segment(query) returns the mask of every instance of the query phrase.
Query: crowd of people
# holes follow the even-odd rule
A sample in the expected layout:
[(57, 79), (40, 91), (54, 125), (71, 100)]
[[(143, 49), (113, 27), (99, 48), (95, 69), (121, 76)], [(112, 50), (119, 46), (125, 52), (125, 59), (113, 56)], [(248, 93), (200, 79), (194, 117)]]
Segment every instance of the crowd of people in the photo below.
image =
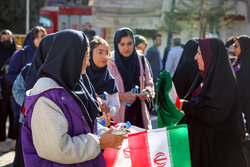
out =
[[(161, 71), (165, 70), (169, 72), (173, 80), (178, 95), (181, 100), (180, 110), (185, 114), (179, 124), (188, 124), (191, 161), (192, 167), (219, 167), (223, 166), (234, 167), (247, 167), (250, 154), (250, 141), (246, 139), (250, 131), (250, 81), (249, 77), (250, 69), (249, 49), (250, 43), (250, 37), (246, 35), (231, 38), (224, 44), (220, 39), (212, 38), (191, 39), (183, 45), (180, 37), (174, 37), (165, 62), (162, 61), (159, 49), (162, 41), (160, 33), (152, 36), (153, 45), (147, 49), (148, 43), (145, 37), (139, 34), (135, 35), (131, 29), (126, 27), (118, 29), (114, 35), (113, 52), (107, 41), (92, 33), (73, 30), (64, 30), (47, 35), (46, 30), (40, 26), (34, 26), (27, 35), (22, 48), (17, 46), (10, 30), (2, 30), (0, 36), (0, 137), (0, 152), (16, 151), (14, 166), (97, 166), (106, 166), (102, 151), (106, 148), (119, 149), (127, 135), (112, 135), (114, 122), (129, 122), (133, 125), (147, 130), (152, 128), (150, 117), (150, 110), (145, 101), (151, 99), (155, 100), (157, 80)], [(6, 136), (6, 127), (7, 117), (10, 123), (8, 134)], [(6, 138), (12, 139), (12, 146), (7, 145)], [(137, 93), (132, 92), (136, 87)], [(99, 122), (104, 119), (104, 124)], [(233, 46), (233, 51), (229, 49)]]

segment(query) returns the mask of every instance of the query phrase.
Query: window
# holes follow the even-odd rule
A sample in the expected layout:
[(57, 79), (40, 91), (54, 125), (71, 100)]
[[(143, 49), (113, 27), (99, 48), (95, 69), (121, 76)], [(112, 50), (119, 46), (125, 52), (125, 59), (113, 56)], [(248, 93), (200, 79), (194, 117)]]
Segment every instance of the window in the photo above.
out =
[(51, 28), (51, 23), (52, 25), (51, 21), (50, 16), (46, 15), (42, 15), (41, 17), (40, 15), (39, 24), (45, 28)]

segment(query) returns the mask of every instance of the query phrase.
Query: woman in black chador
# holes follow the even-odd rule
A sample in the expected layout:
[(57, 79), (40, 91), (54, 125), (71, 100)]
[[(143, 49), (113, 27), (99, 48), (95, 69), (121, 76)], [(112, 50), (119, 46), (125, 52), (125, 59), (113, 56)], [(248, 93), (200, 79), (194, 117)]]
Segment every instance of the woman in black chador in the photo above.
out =
[[(242, 111), (244, 113), (246, 122), (246, 129), (248, 134), (250, 134), (250, 37), (245, 35), (244, 35), (237, 37), (235, 42), (233, 46), (234, 46), (234, 50), (237, 58), (233, 64), (233, 68), (235, 72), (238, 83), (239, 89), (240, 102)], [(249, 162), (250, 164), (250, 157), (249, 159), (250, 153), (250, 141), (247, 141), (247, 146)]]
[(189, 130), (189, 136), (191, 159), (192, 167), (246, 167), (246, 161), (243, 153), (242, 140), (244, 135), (244, 131), (242, 117), (239, 108), (239, 98), (236, 79), (223, 43), (221, 40), (212, 38), (213, 39), (200, 39), (198, 45), (199, 43), (198, 51), (195, 58), (201, 71), (197, 77), (185, 98), (186, 99), (182, 104), (182, 109), (187, 117), (187, 122)]
[(178, 95), (180, 99), (184, 98), (195, 79), (199, 71), (199, 69), (197, 63), (194, 59), (195, 54), (196, 56), (198, 46), (198, 42), (197, 39), (191, 39), (185, 44), (180, 61), (178, 65), (175, 73), (173, 77), (173, 81)]

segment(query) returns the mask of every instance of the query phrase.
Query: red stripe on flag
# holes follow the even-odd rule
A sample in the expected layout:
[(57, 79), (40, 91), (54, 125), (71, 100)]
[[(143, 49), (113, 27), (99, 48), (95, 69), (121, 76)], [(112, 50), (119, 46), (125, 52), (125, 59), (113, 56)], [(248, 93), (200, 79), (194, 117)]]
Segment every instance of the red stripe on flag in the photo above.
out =
[(25, 105), (24, 105), (21, 112), (22, 112), (23, 117), (25, 117)]
[(178, 109), (180, 109), (180, 100), (178, 96), (179, 95), (175, 95), (177, 96), (175, 104)]
[(130, 152), (130, 154), (132, 165), (134, 167), (149, 167), (153, 166), (151, 164), (149, 148), (147, 133), (147, 131), (142, 131), (144, 132), (140, 132), (129, 135), (128, 140)]
[(118, 157), (117, 157), (119, 154), (119, 150), (114, 149), (110, 148), (106, 148), (103, 153), (103, 154), (106, 164), (107, 167), (112, 167), (114, 166), (116, 162)]

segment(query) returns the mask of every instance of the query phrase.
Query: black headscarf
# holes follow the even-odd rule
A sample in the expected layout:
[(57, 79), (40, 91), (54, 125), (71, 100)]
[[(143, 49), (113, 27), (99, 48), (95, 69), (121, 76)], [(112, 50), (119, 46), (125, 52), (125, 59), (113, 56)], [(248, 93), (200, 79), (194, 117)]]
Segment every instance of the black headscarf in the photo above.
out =
[(136, 50), (135, 45), (132, 53), (129, 57), (124, 57), (124, 56), (120, 54), (118, 47), (118, 42), (119, 36), (122, 31), (127, 31), (128, 33), (132, 35), (130, 36), (133, 41), (133, 45), (134, 43), (134, 39), (132, 30), (128, 28), (124, 27), (117, 30), (117, 31), (114, 38), (114, 44), (115, 62), (119, 72), (123, 81), (125, 91), (129, 91), (136, 85), (140, 85), (139, 83), (140, 69), (138, 57)]
[(89, 79), (88, 75), (87, 74), (81, 75), (80, 81), (81, 80), (82, 80), (85, 86), (89, 93), (96, 101), (97, 105), (98, 105), (98, 103), (95, 90), (90, 80)]
[(0, 42), (0, 68), (2, 67), (4, 63), (9, 59), (16, 50), (16, 45), (15, 41), (13, 37), (11, 37), (12, 39), (12, 43), (8, 42), (10, 43), (10, 45), (7, 49), (6, 47), (4, 43), (5, 42)]
[(239, 59), (241, 64), (240, 68), (236, 73), (237, 78), (239, 87), (239, 90), (240, 96), (248, 97), (249, 99), (250, 95), (250, 87), (249, 89), (250, 83), (250, 37), (246, 35), (243, 35), (237, 38), (240, 44), (241, 52), (237, 59)]
[(184, 97), (187, 93), (195, 79), (198, 74), (199, 70), (197, 62), (194, 59), (195, 56), (197, 52), (198, 44), (198, 40), (192, 39), (185, 44), (180, 61), (177, 68), (173, 78), (173, 81), (178, 94), (181, 99), (184, 98)]
[(88, 91), (83, 82), (80, 78), (81, 78), (81, 74), (84, 57), (86, 52), (88, 48), (88, 41), (84, 33), (80, 31), (72, 30), (64, 30), (55, 34), (54, 38), (52, 42), (51, 46), (44, 64), (40, 67), (39, 77), (47, 76), (53, 79), (69, 93), (71, 94), (73, 98), (74, 98), (81, 108), (85, 118), (92, 132), (94, 128), (94, 124), (98, 111), (98, 107), (95, 102), (95, 101)]
[[(109, 94), (112, 94), (118, 92), (118, 89), (114, 78), (110, 73), (107, 67), (107, 64), (105, 67), (101, 68), (97, 67), (94, 62), (93, 59), (93, 50), (91, 50), (90, 53), (90, 65), (87, 69), (87, 74), (90, 80), (94, 87), (97, 94), (100, 95), (105, 91)], [(90, 44), (91, 46), (91, 43)]]
[[(198, 103), (200, 115), (197, 112), (197, 114), (214, 128), (219, 130), (226, 131), (229, 133), (242, 133), (241, 125), (242, 118), (240, 113), (238, 109), (238, 102), (239, 97), (237, 87), (237, 83), (232, 67), (223, 42), (219, 39), (213, 38), (208, 38), (204, 39), (200, 39), (199, 44), (201, 51), (205, 66), (205, 70), (199, 75), (202, 80), (203, 84), (198, 95), (199, 99)], [(212, 111), (202, 111), (203, 107), (208, 107)], [(202, 82), (198, 78), (195, 82)], [(195, 89), (194, 87), (189, 91), (191, 92)], [(195, 83), (192, 85), (200, 85)]]
[[(28, 90), (32, 88), (37, 80), (37, 76), (39, 71), (39, 69), (43, 63), (44, 63), (48, 53), (54, 37), (56, 35), (54, 34), (50, 34), (42, 39), (40, 43), (38, 48), (35, 53), (31, 63), (32, 63), (31, 66), (27, 72), (26, 79), (26, 90)], [(26, 38), (28, 38), (27, 36)]]
[(197, 52), (198, 44), (198, 39), (191, 39), (184, 45), (182, 54), (176, 70), (176, 71), (184, 65), (182, 64), (188, 63), (186, 62), (194, 63), (195, 61), (195, 64), (198, 68), (197, 63), (194, 59), (195, 56)]

